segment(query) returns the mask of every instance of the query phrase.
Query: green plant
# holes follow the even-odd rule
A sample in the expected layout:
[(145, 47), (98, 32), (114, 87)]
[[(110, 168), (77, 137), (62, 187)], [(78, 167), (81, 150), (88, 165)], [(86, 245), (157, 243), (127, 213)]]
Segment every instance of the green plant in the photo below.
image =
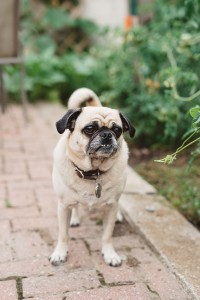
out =
[(69, 51), (82, 51), (87, 49), (92, 44), (91, 37), (93, 33), (97, 31), (97, 26), (92, 22), (88, 20), (73, 17), (70, 11), (77, 3), (73, 4), (73, 1), (67, 1), (67, 3), (60, 1), (57, 6), (53, 5), (54, 1), (36, 1), (34, 5), (32, 1), (26, 0), (21, 0), (21, 29), (22, 27), (21, 38), (22, 42), (25, 46), (26, 50), (29, 54), (34, 53), (40, 53), (48, 49), (52, 49), (55, 53), (60, 55)]
[[(26, 71), (26, 80), (25, 85), (29, 100), (33, 102), (39, 100), (61, 100), (66, 103), (67, 97), (77, 88), (83, 85), (87, 85), (86, 82), (90, 80), (91, 74), (90, 70), (94, 60), (84, 53), (78, 53), (82, 50), (86, 51), (88, 47), (92, 44), (92, 35), (97, 32), (97, 27), (94, 23), (87, 20), (72, 17), (68, 8), (67, 10), (67, 4), (71, 3), (70, 7), (73, 7), (73, 3), (78, 1), (55, 1), (61, 5), (53, 6), (54, 1), (35, 1), (35, 6), (33, 9), (33, 1), (26, 0), (22, 0), (21, 13), (21, 39), (24, 46)], [(18, 101), (20, 97), (20, 84), (19, 67), (11, 65), (5, 67), (6, 75), (6, 87), (13, 100)], [(95, 87), (91, 83), (91, 88)]]
[[(165, 84), (171, 88), (173, 98), (178, 101), (187, 102), (200, 98), (200, 89), (198, 84), (199, 78), (199, 70), (195, 67), (199, 65), (200, 36), (198, 30), (200, 26), (198, 15), (200, 11), (200, 2), (197, 0), (194, 1), (190, 0), (185, 0), (183, 7), (181, 1), (177, 3), (176, 17), (179, 17), (179, 27), (183, 20), (186, 24), (186, 32), (182, 32), (177, 43), (175, 44), (177, 48), (176, 51), (181, 56), (182, 68), (177, 64), (177, 60), (174, 55), (174, 49), (168, 44), (165, 45), (167, 56), (171, 66), (171, 73)], [(173, 163), (179, 153), (195, 143), (197, 144), (197, 149), (193, 153), (192, 159), (190, 160), (190, 164), (199, 153), (200, 129), (200, 109), (199, 104), (190, 108), (190, 114), (193, 120), (191, 128), (186, 133), (183, 138), (187, 137), (179, 148), (178, 147), (174, 153), (168, 155), (164, 158), (160, 160), (155, 160), (158, 162), (169, 164)], [(180, 88), (181, 84), (179, 83), (182, 77), (182, 83), (186, 80), (189, 86)], [(187, 71), (188, 63), (193, 64), (193, 71)], [(180, 95), (180, 90), (186, 93), (190, 95)]]
[[(64, 103), (73, 90), (81, 86), (86, 86), (93, 89), (96, 93), (100, 94), (103, 104), (123, 110), (135, 126), (137, 130), (137, 141), (139, 145), (146, 146), (175, 148), (182, 140), (183, 136), (190, 126), (191, 122), (187, 112), (191, 107), (190, 101), (180, 101), (184, 99), (193, 99), (194, 106), (198, 105), (200, 85), (200, 65), (199, 58), (200, 49), (199, 36), (200, 20), (199, 15), (200, 11), (198, 1), (185, 0), (181, 1), (171, 1), (157, 0), (153, 5), (154, 17), (148, 25), (135, 28), (129, 32), (118, 30), (102, 31), (86, 21), (72, 19), (69, 13), (62, 7), (46, 7), (41, 17), (35, 23), (35, 16), (31, 10), (29, 1), (25, 0), (25, 4), (23, 16), (24, 27), (23, 32), (23, 40), (25, 44), (26, 54), (27, 80), (26, 85), (29, 97), (33, 101), (40, 99), (61, 99)], [(62, 34), (78, 27), (87, 35), (92, 32), (98, 33), (98, 43), (88, 46), (83, 53), (77, 53), (60, 41), (68, 40), (68, 36)], [(10, 67), (7, 70), (7, 86), (11, 96), (18, 97), (18, 77), (16, 68)], [(187, 146), (184, 142), (183, 147)]]
[[(165, 49), (162, 47), (163, 43), (163, 38), (159, 36), (159, 40), (155, 33), (149, 34), (149, 28), (140, 27), (133, 30), (126, 35), (116, 34), (116, 39), (120, 39), (120, 43), (109, 43), (105, 50), (105, 45), (94, 50), (92, 54), (97, 58), (97, 64), (96, 69), (104, 80), (102, 88), (102, 98), (104, 103), (122, 109), (136, 126), (137, 130), (138, 142), (144, 146), (159, 144), (175, 146), (180, 140), (190, 123), (187, 112), (190, 107), (189, 102), (184, 105), (179, 101), (175, 101), (170, 87), (166, 86), (166, 82), (169, 76), (172, 72)], [(189, 87), (191, 74), (187, 74), (187, 87)], [(182, 82), (184, 87), (186, 82)], [(196, 85), (200, 84), (197, 80)]]
[[(115, 53), (116, 60), (115, 65), (115, 74), (116, 76), (113, 88), (114, 92), (105, 94), (111, 96), (117, 104), (125, 107), (125, 110), (134, 123), (135, 120), (141, 145), (162, 144), (169, 145), (172, 147), (181, 142), (182, 137), (186, 136), (185, 132), (189, 132), (187, 138), (172, 156), (167, 156), (165, 161), (170, 162), (175, 158), (177, 154), (188, 146), (199, 141), (199, 129), (198, 122), (192, 114), (194, 110), (197, 112), (200, 95), (200, 60), (200, 37), (199, 33), (200, 23), (199, 15), (200, 11), (200, 4), (198, 0), (193, 1), (189, 0), (181, 1), (164, 1), (160, 0), (155, 2), (155, 10), (154, 17), (148, 27), (135, 29), (127, 35), (117, 58)], [(188, 131), (191, 122), (187, 113), (188, 109), (194, 118), (192, 128)], [(193, 101), (194, 108), (192, 110), (190, 101)], [(121, 63), (116, 63), (118, 59)]]
[(181, 146), (177, 148), (175, 152), (171, 154), (168, 154), (165, 158), (158, 160), (154, 160), (157, 162), (168, 164), (172, 164), (176, 158), (179, 153), (189, 147), (196, 143), (198, 143), (197, 149), (193, 152), (192, 156), (192, 160), (190, 160), (190, 164), (194, 159), (200, 152), (199, 144), (200, 140), (200, 106), (195, 106), (190, 109), (190, 114), (193, 119), (192, 125), (191, 129), (187, 132), (188, 137), (185, 139)]

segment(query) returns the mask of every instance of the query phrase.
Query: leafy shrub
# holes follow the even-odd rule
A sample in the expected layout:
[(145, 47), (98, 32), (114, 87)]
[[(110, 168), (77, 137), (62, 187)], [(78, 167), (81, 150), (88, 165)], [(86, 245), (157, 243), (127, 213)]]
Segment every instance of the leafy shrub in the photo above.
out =
[(68, 0), (67, 3), (61, 1), (57, 1), (60, 5), (53, 5), (54, 1), (36, 1), (33, 7), (33, 1), (26, 0), (22, 0), (21, 11), (21, 22), (22, 32), (21, 37), (26, 49), (29, 54), (33, 52), (40, 53), (44, 51), (48, 48), (53, 49), (56, 54), (61, 54), (66, 53), (67, 50), (75, 50), (80, 51), (85, 50), (92, 44), (91, 36), (97, 30), (97, 26), (92, 22), (88, 20), (73, 17), (70, 11), (73, 7), (73, 1)]
[[(101, 97), (104, 104), (123, 110), (135, 125), (137, 129), (137, 139), (140, 144), (148, 146), (163, 145), (173, 147), (180, 143), (183, 135), (191, 123), (188, 111), (191, 105), (189, 100), (194, 99), (194, 105), (198, 104), (200, 85), (200, 65), (199, 60), (200, 54), (200, 37), (199, 33), (200, 21), (199, 15), (200, 7), (198, 0), (170, 1), (156, 0), (153, 7), (154, 17), (148, 25), (135, 28), (129, 32), (110, 31), (100, 36), (101, 31), (89, 23), (82, 20), (73, 20), (68, 13), (61, 8), (48, 7), (43, 18), (36, 23), (30, 17), (30, 10), (23, 15), (25, 24), (23, 37), (27, 50), (26, 62), (27, 72), (27, 80), (26, 84), (30, 100), (60, 98), (64, 103), (73, 90), (82, 86), (86, 86), (95, 90)], [(68, 48), (63, 48), (60, 38), (63, 34), (62, 28), (77, 28), (77, 26), (88, 34), (89, 28), (99, 36), (98, 43), (89, 47), (82, 53), (74, 53)], [(10, 66), (7, 70), (7, 84), (9, 91), (12, 95), (17, 95), (18, 87), (18, 78), (16, 74), (16, 69)]]
[[(27, 74), (26, 79), (26, 89), (28, 93), (29, 100), (33, 102), (39, 100), (55, 100), (62, 99), (63, 103), (67, 104), (67, 99), (73, 91), (86, 83), (87, 78), (91, 77), (91, 73), (90, 69), (93, 61), (90, 57), (71, 53), (59, 57), (49, 49), (48, 49), (40, 54), (32, 54), (25, 58), (26, 70)], [(8, 90), (16, 100), (19, 99), (19, 93), (20, 79), (16, 67), (8, 66), (6, 69), (6, 82)], [(95, 85), (90, 87), (95, 89)]]
[[(53, 100), (60, 99), (66, 104), (67, 98), (74, 90), (84, 84), (91, 72), (90, 67), (93, 61), (89, 56), (80, 53), (76, 53), (75, 48), (78, 52), (82, 50), (86, 51), (88, 47), (92, 44), (92, 35), (98, 31), (97, 26), (92, 22), (72, 17), (66, 5), (71, 3), (70, 7), (73, 6), (73, 2), (78, 5), (78, 1), (35, 1), (36, 9), (33, 8), (33, 2), (28, 0), (22, 0), (21, 20), (22, 26), (21, 39), (24, 46), (25, 54), (26, 76), (26, 88), (29, 100), (33, 102), (39, 100)], [(19, 101), (20, 93), (20, 87), (19, 66), (6, 66), (6, 86), (11, 96), (15, 101)], [(52, 4), (56, 2), (61, 3), (61, 5), (55, 6)]]
[[(180, 143), (183, 136), (190, 126), (191, 122), (188, 111), (191, 107), (190, 100), (194, 106), (199, 103), (200, 93), (200, 64), (199, 60), (200, 46), (200, 37), (199, 33), (200, 21), (199, 17), (200, 9), (200, 5), (199, 1), (186, 0), (184, 1), (169, 1), (157, 0), (154, 6), (154, 18), (148, 26), (134, 29), (123, 37), (121, 43), (115, 43), (111, 51), (110, 56), (101, 49), (99, 57), (100, 64), (107, 59), (107, 77), (110, 85), (107, 91), (102, 94), (113, 104), (122, 107), (127, 114), (136, 125), (138, 132), (138, 140), (143, 145), (163, 144), (173, 147)], [(193, 130), (198, 134), (199, 130), (197, 128)]]

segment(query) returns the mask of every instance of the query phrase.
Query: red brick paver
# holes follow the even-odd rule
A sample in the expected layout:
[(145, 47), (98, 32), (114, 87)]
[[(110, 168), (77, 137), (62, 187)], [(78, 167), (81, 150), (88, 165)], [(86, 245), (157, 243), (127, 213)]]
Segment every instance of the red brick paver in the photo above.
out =
[(116, 268), (106, 266), (100, 253), (102, 225), (98, 214), (91, 214), (81, 209), (81, 227), (70, 229), (69, 257), (67, 262), (61, 266), (55, 267), (49, 263), (48, 257), (53, 250), (57, 238), (56, 197), (53, 192), (51, 180), (52, 160), (53, 149), (59, 137), (55, 129), (54, 123), (65, 111), (59, 106), (41, 105), (43, 106), (29, 106), (30, 123), (26, 125), (23, 119), (21, 107), (15, 106), (9, 107), (5, 115), (1, 115), (0, 122), (0, 300), (20, 300), (24, 299), (47, 300), (79, 299), (86, 300), (94, 299), (101, 300), (144, 300), (148, 299), (163, 300), (187, 300), (191, 299), (184, 290), (174, 275), (167, 269), (139, 235), (131, 229), (126, 222), (117, 225), (114, 234), (114, 243), (117, 250), (123, 259), (123, 266)]
[(4, 281), (0, 282), (0, 299), (3, 300), (16, 300), (17, 298), (17, 293), (16, 284), (15, 280), (11, 280), (7, 281)]
[(144, 284), (140, 283), (136, 283), (131, 285), (106, 288), (90, 290), (82, 292), (72, 292), (68, 294), (66, 294), (66, 300), (76, 300), (80, 297), (83, 300), (92, 300), (96, 299), (101, 300), (111, 300), (109, 299), (116, 300), (122, 299), (125, 300), (151, 300), (152, 298), (150, 295), (148, 290)]

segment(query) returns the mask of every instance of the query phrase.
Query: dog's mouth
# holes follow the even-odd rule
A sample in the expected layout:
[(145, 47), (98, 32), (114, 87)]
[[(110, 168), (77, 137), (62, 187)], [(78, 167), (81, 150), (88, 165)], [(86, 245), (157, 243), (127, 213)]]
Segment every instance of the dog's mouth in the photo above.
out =
[(112, 149), (112, 145), (110, 144), (103, 144), (99, 146), (96, 150), (96, 151), (101, 150), (107, 150)]
[(89, 157), (94, 158), (100, 159), (103, 158), (108, 158), (117, 152), (118, 148), (118, 143), (115, 135), (111, 130), (107, 129), (102, 129), (98, 131), (98, 133), (91, 137), (91, 140), (90, 140), (88, 145), (86, 151), (89, 156)]
[(87, 150), (88, 155), (92, 158), (107, 158), (115, 154), (116, 153), (118, 148), (117, 143), (113, 145), (114, 144), (105, 144), (95, 145), (92, 143), (91, 143)]

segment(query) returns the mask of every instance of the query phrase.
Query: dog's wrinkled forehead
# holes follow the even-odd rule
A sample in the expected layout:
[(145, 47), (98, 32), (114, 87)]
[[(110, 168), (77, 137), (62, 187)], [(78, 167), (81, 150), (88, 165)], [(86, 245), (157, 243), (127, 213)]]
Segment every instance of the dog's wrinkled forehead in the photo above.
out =
[(109, 108), (105, 107), (86, 107), (82, 108), (74, 109), (69, 109), (67, 113), (59, 120), (56, 123), (57, 130), (61, 135), (67, 128), (72, 134), (76, 128), (78, 131), (82, 130), (84, 126), (85, 126), (89, 123), (93, 122), (97, 123), (99, 127), (106, 127), (110, 128), (114, 125), (118, 125), (118, 126), (122, 127), (123, 132), (129, 132), (130, 137), (133, 137), (135, 133), (135, 128), (131, 124), (129, 120), (120, 112), (114, 109)]
[(102, 107), (84, 107), (82, 112), (77, 120), (76, 125), (76, 127), (80, 127), (81, 128), (88, 123), (92, 122), (94, 121), (98, 123), (99, 127), (100, 127), (104, 126), (109, 128), (112, 127), (113, 123), (115, 123), (119, 125), (120, 126), (122, 126), (122, 122), (118, 111), (114, 109)]

